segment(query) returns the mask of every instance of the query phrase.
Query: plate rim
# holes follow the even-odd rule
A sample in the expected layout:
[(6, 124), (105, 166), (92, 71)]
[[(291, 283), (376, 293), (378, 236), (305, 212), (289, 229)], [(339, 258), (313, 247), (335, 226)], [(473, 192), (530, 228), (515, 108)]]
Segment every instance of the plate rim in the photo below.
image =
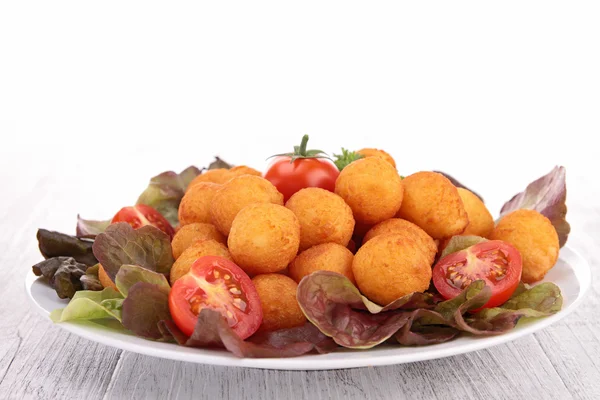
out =
[[(579, 283), (579, 292), (575, 300), (566, 308), (551, 316), (540, 319), (498, 336), (479, 337), (468, 337), (474, 341), (458, 346), (445, 347), (436, 350), (435, 345), (423, 347), (424, 351), (406, 354), (369, 354), (367, 350), (345, 350), (337, 353), (342, 354), (358, 353), (360, 357), (328, 359), (325, 355), (312, 354), (298, 357), (286, 358), (240, 358), (221, 350), (211, 350), (187, 348), (168, 343), (160, 343), (134, 337), (145, 343), (130, 342), (102, 334), (99, 328), (90, 327), (90, 323), (68, 322), (57, 324), (60, 328), (88, 340), (108, 346), (145, 355), (172, 360), (211, 365), (279, 370), (328, 370), (393, 365), (444, 358), (476, 351), (507, 343), (546, 328), (572, 313), (589, 293), (592, 277), (591, 267), (587, 259), (574, 249), (566, 245), (560, 250), (559, 259), (567, 261)], [(39, 304), (31, 293), (32, 284), (39, 278), (29, 269), (25, 278), (24, 286), (30, 303), (44, 319), (50, 322), (50, 313)], [(187, 351), (176, 351), (170, 346), (177, 346), (174, 348)], [(124, 334), (119, 332), (114, 332), (115, 336)]]

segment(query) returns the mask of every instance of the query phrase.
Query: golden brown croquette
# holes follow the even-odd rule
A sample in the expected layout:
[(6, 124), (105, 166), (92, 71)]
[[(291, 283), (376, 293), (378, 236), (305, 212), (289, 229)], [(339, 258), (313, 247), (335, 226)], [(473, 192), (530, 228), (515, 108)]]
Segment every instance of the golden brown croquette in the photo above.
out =
[(341, 197), (329, 191), (319, 188), (305, 188), (295, 193), (287, 202), (285, 206), (293, 212), (297, 217), (300, 223), (301, 230), (300, 243), (300, 251), (304, 250), (321, 243), (337, 243), (341, 245), (346, 246), (351, 238), (353, 233), (355, 223), (351, 209), (344, 201)]
[(420, 249), (415, 241), (399, 234), (387, 234), (374, 237), (362, 246), (355, 255), (352, 266), (353, 273), (358, 287), (367, 298), (383, 306), (405, 295), (415, 292), (423, 292), (429, 288), (432, 275), (432, 270), (424, 252)]
[(399, 211), (403, 198), (403, 183), (395, 168), (385, 161), (377, 157), (367, 157), (353, 162), (344, 168), (336, 180), (335, 193), (342, 197), (352, 210), (356, 222), (368, 225), (372, 225), (392, 217)]
[(202, 223), (192, 223), (183, 226), (176, 232), (171, 243), (173, 257), (176, 259), (189, 247), (196, 242), (202, 240), (212, 239), (220, 243), (226, 244), (226, 237), (219, 232), (212, 224)]
[(314, 272), (321, 270), (336, 272), (345, 276), (354, 284), (356, 283), (352, 271), (352, 262), (354, 257), (351, 251), (342, 245), (335, 243), (326, 243), (317, 245), (306, 250), (301, 253), (293, 260), (288, 269), (290, 277), (298, 283), (306, 276)]
[(302, 325), (306, 322), (306, 318), (301, 310), (296, 298), (297, 283), (289, 277), (279, 274), (272, 273), (255, 276), (252, 280), (258, 294), (262, 308), (263, 314), (262, 324), (259, 328), (259, 332), (264, 332), (273, 331), (286, 328), (291, 328)]
[(240, 211), (233, 222), (228, 240), (229, 249), (236, 264), (246, 272), (252, 275), (277, 272), (285, 269), (298, 253), (300, 238), (300, 227), (298, 219), (292, 211), (280, 205), (268, 203), (258, 203), (247, 206)]
[(240, 210), (248, 205), (258, 203), (270, 203), (279, 205), (283, 205), (283, 195), (267, 180), (261, 177), (250, 175), (242, 175), (232, 179), (220, 187), (212, 199), (210, 207), (210, 213), (212, 222), (220, 232), (228, 236), (234, 219)]
[(560, 247), (557, 232), (549, 219), (536, 210), (520, 209), (503, 216), (490, 235), (490, 240), (501, 240), (511, 244), (520, 251), (523, 261), (522, 280), (527, 283), (533, 283), (542, 279), (546, 274), (557, 262)]
[(413, 222), (428, 233), (433, 239), (444, 239), (463, 232), (469, 221), (463, 203), (455, 186), (445, 177), (439, 173), (424, 171), (407, 176), (403, 181), (404, 187), (404, 198), (397, 217)]

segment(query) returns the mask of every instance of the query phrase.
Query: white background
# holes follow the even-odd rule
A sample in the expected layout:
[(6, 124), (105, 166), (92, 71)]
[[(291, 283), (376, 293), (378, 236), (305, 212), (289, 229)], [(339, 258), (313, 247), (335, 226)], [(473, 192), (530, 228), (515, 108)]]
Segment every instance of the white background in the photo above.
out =
[[(598, 2), (416, 2), (278, 2), (270, 3), (217, 1), (209, 4), (162, 2), (52, 2), (1, 2), (0, 7), (0, 174), (2, 181), (0, 216), (23, 211), (7, 208), (7, 199), (18, 198), (32, 210), (30, 216), (51, 229), (72, 230), (77, 211), (91, 218), (110, 218), (119, 207), (133, 203), (150, 177), (164, 170), (207, 165), (215, 153), (236, 164), (248, 163), (262, 170), (269, 155), (291, 149), (305, 132), (311, 135), (310, 145), (331, 152), (344, 148), (380, 147), (394, 154), (401, 175), (424, 169), (445, 169), (485, 196), (492, 213), (496, 215), (502, 203), (535, 178), (549, 171), (556, 164), (566, 165), (568, 182), (598, 187), (597, 137), (600, 130), (600, 15)], [(50, 197), (36, 198), (36, 187), (52, 188)]]

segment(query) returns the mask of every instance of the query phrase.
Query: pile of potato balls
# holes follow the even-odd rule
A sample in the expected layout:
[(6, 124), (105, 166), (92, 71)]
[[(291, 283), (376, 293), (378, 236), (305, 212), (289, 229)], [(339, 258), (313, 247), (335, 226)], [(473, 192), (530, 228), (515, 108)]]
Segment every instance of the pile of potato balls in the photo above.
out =
[(559, 247), (557, 234), (549, 220), (535, 210), (519, 210), (507, 215), (496, 225), (485, 205), (477, 196), (465, 189), (458, 189), (442, 174), (427, 171), (417, 172), (403, 179), (397, 172), (393, 158), (381, 150), (369, 149), (365, 157), (352, 162), (341, 171), (335, 185), (335, 192), (311, 187), (298, 191), (284, 204), (283, 195), (258, 171), (246, 166), (210, 170), (198, 176), (189, 186), (179, 208), (180, 226), (172, 242), (173, 255), (176, 259), (170, 274), (171, 284), (186, 274), (195, 260), (206, 255), (219, 256), (233, 261), (251, 277), (259, 295), (263, 309), (263, 332), (302, 325), (306, 320), (296, 301), (296, 288), (302, 278), (318, 270), (334, 271), (348, 277), (370, 301), (384, 305), (404, 295), (429, 289), (432, 276), (432, 267), (441, 246), (454, 235), (475, 235), (509, 242), (521, 252), (523, 259), (523, 281), (536, 282), (556, 263)]

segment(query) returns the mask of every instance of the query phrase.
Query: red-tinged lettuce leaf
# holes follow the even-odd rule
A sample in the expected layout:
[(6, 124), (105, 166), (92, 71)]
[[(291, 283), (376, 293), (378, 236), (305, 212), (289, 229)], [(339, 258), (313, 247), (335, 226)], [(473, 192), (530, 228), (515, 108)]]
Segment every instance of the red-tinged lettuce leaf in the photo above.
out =
[(482, 202), (484, 201), (482, 197), (477, 193), (464, 185), (452, 176), (441, 171), (432, 171), (438, 173), (444, 176), (449, 180), (450, 180), (453, 185), (458, 188), (463, 188), (468, 190), (478, 197)]
[(561, 248), (566, 243), (570, 230), (570, 226), (566, 219), (567, 210), (566, 201), (566, 168), (557, 166), (551, 172), (529, 184), (524, 192), (517, 194), (502, 207), (500, 217), (518, 209), (532, 209), (538, 211), (550, 220), (558, 233), (559, 241)]
[(77, 291), (83, 290), (84, 288), (81, 278), (84, 277), (88, 268), (85, 264), (79, 263), (71, 257), (55, 257), (42, 261), (31, 268), (36, 276), (43, 276), (51, 287), (55, 290), (59, 298), (73, 298)]
[(151, 271), (147, 269), (134, 265), (122, 265), (116, 276), (115, 283), (119, 292), (123, 294), (127, 298), (130, 288), (139, 282), (143, 282), (158, 285), (161, 290), (168, 293), (170, 290), (170, 286), (164, 274)]
[(174, 226), (178, 226), (178, 208), (187, 187), (192, 180), (201, 173), (201, 169), (191, 166), (178, 174), (172, 171), (168, 171), (151, 178), (149, 185), (139, 197), (136, 204), (142, 204), (150, 206), (154, 208), (158, 211)]
[(301, 309), (310, 322), (326, 335), (332, 337), (335, 342), (343, 347), (364, 349), (373, 347), (385, 341), (395, 334), (410, 318), (410, 314), (401, 311), (433, 307), (432, 295), (422, 293), (413, 293), (399, 299), (384, 307), (379, 306), (367, 300), (349, 280), (342, 275), (328, 271), (318, 271), (304, 278), (298, 286), (297, 297)]
[(325, 335), (316, 327), (308, 322), (302, 326), (285, 329), (281, 329), (276, 331), (260, 333), (252, 336), (248, 340), (255, 344), (266, 345), (281, 349), (292, 343), (312, 343), (316, 351), (321, 354), (329, 353), (339, 347), (331, 338)]
[(86, 220), (82, 218), (78, 214), (77, 219), (76, 235), (79, 237), (83, 237), (92, 238), (101, 233), (111, 224), (111, 220), (99, 221), (101, 220)]
[(215, 160), (209, 164), (208, 169), (207, 167), (208, 170), (225, 168), (223, 169), (229, 169), (233, 168), (234, 165), (228, 163), (219, 157), (215, 155)]
[(40, 252), (45, 259), (56, 257), (73, 257), (77, 262), (82, 263), (88, 266), (93, 266), (98, 262), (95, 257), (92, 251), (93, 240), (83, 239), (57, 232), (43, 229), (38, 229), (37, 238)]
[(146, 338), (158, 340), (163, 338), (163, 334), (159, 327), (159, 322), (163, 320), (167, 320), (171, 319), (168, 302), (169, 291), (158, 285), (145, 282), (136, 282), (129, 290), (127, 296), (122, 304), (122, 322), (123, 326), (139, 336)]
[(146, 269), (164, 274), (168, 274), (173, 263), (173, 259), (169, 235), (151, 225), (147, 225), (134, 230), (128, 223), (121, 222), (110, 225), (105, 232), (98, 235), (95, 240), (93, 246), (94, 254), (112, 280), (114, 281), (118, 272), (122, 265), (137, 265)]
[(158, 324), (163, 337), (174, 341), (180, 345), (191, 347), (205, 348), (209, 347), (224, 348), (239, 357), (256, 358), (275, 358), (299, 356), (315, 350), (321, 354), (333, 351), (337, 346), (331, 339), (324, 335), (315, 327), (309, 323), (299, 327), (258, 334), (245, 341), (239, 338), (228, 325), (220, 313), (209, 309), (203, 309), (200, 314), (194, 333), (190, 339), (180, 331), (172, 320), (163, 320)]
[(487, 241), (487, 239), (479, 236), (471, 235), (456, 235), (451, 238), (446, 245), (443, 250), (440, 256), (440, 259), (446, 256), (455, 252), (460, 251), (479, 243)]
[[(492, 292), (490, 287), (485, 285), (485, 281), (479, 280), (472, 283), (453, 299), (447, 300), (436, 305), (434, 311), (438, 313), (447, 321), (449, 325), (453, 324), (458, 319), (462, 319), (462, 315), (466, 312), (480, 308), (489, 301)], [(428, 324), (437, 324), (437, 322), (432, 322), (428, 321)], [(419, 323), (423, 324), (423, 319)], [(427, 320), (427, 317), (423, 318)]]
[[(272, 358), (293, 357), (305, 354), (315, 349), (316, 345), (310, 342), (302, 341), (289, 341), (257, 343), (242, 340), (229, 326), (226, 320), (219, 312), (208, 309), (203, 309), (199, 314), (197, 323), (194, 332), (186, 343), (186, 346), (195, 347), (223, 347), (238, 357), (261, 358)], [(277, 348), (274, 344), (281, 346)]]
[[(454, 327), (448, 326), (448, 321), (440, 314), (434, 311), (425, 309), (419, 309), (411, 312), (407, 322), (395, 335), (396, 340), (403, 345), (418, 346), (442, 343), (452, 339), (458, 335), (460, 331)], [(418, 321), (422, 319), (427, 319), (431, 325), (419, 325)]]

